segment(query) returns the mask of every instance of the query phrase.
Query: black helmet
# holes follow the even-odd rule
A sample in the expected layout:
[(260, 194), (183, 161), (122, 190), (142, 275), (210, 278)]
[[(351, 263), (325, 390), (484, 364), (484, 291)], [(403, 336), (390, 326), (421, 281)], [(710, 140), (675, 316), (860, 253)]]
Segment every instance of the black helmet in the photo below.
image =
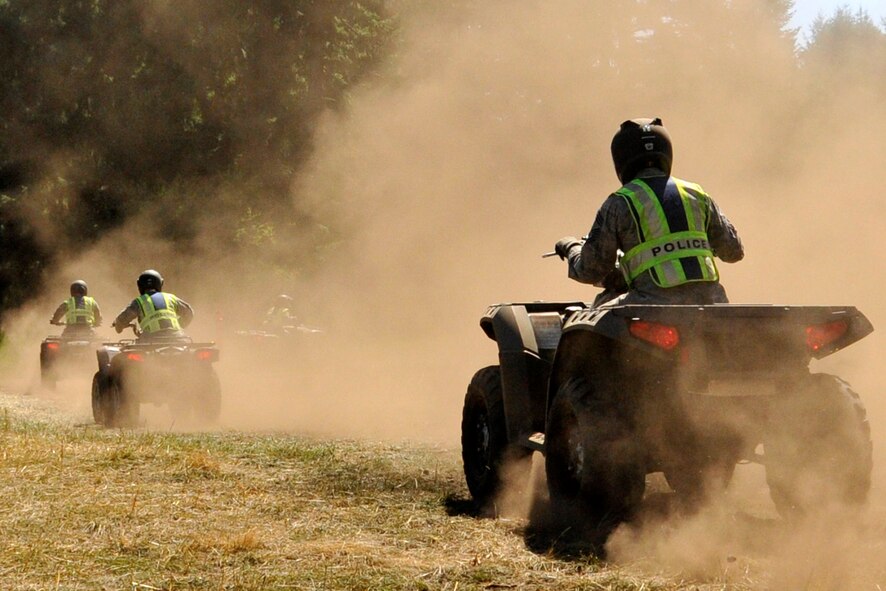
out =
[(161, 291), (163, 286), (164, 281), (160, 273), (155, 270), (150, 269), (142, 272), (138, 278), (137, 283), (140, 294), (144, 294), (149, 291)]
[(71, 284), (70, 289), (70, 293), (72, 297), (82, 296), (86, 296), (88, 292), (88, 287), (85, 281), (81, 280), (76, 280)]
[(651, 119), (647, 118), (638, 118), (623, 122), (613, 138), (611, 145), (611, 153), (618, 178), (623, 184), (631, 181), (638, 172), (647, 167), (657, 167), (669, 175), (671, 170), (673, 153), (670, 137), (660, 118)]

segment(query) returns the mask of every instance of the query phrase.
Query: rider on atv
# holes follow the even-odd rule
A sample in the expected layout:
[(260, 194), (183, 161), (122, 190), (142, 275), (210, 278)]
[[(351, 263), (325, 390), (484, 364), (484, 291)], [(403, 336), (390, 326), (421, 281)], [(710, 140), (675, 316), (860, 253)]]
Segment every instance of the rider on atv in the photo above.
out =
[(297, 321), (297, 316), (292, 312), (293, 302), (293, 298), (285, 294), (279, 294), (275, 300), (274, 304), (266, 313), (262, 325), (269, 331), (276, 334), (285, 334), (294, 327)]
[(71, 297), (61, 303), (58, 307), (50, 320), (50, 324), (57, 325), (65, 325), (63, 336), (91, 334), (94, 328), (101, 324), (102, 318), (100, 309), (94, 298), (88, 296), (88, 286), (84, 280), (75, 280), (70, 287), (70, 293)]
[(119, 334), (137, 318), (139, 339), (143, 340), (161, 337), (184, 337), (183, 328), (187, 327), (193, 318), (193, 309), (187, 302), (170, 293), (162, 291), (164, 280), (156, 270), (146, 270), (139, 275), (137, 282), (140, 296), (132, 301), (126, 308), (119, 313), (112, 325)]
[(701, 304), (728, 303), (726, 292), (720, 284), (714, 257), (730, 263), (741, 260), (744, 254), (742, 244), (734, 227), (699, 185), (670, 176), (673, 154), (669, 135), (660, 119), (637, 118), (622, 123), (610, 146), (616, 173), (623, 186), (608, 197), (598, 212), (591, 231), (584, 241), (569, 235), (555, 244), (555, 253), (568, 261), (570, 279), (604, 288), (593, 305), (642, 303)]

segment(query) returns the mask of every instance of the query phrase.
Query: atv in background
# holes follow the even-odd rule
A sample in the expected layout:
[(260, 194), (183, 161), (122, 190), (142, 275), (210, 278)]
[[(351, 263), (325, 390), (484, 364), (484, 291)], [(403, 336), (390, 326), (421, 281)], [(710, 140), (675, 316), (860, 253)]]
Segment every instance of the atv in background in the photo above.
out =
[(301, 325), (283, 326), (279, 330), (261, 329), (238, 330), (234, 333), (240, 341), (244, 341), (261, 344), (267, 344), (271, 346), (277, 346), (282, 342), (297, 342), (301, 339), (314, 335), (319, 335), (324, 332), (320, 329), (306, 326)]
[(220, 383), (213, 365), (219, 358), (219, 351), (213, 342), (195, 342), (183, 336), (124, 340), (105, 344), (97, 351), (98, 369), (93, 378), (92, 389), (92, 407), (94, 420), (99, 424), (110, 427), (130, 427), (138, 424), (141, 404), (167, 405), (175, 415), (207, 422), (217, 421), (221, 410), (221, 394)]
[(261, 329), (239, 330), (234, 332), (230, 341), (229, 353), (226, 357), (226, 363), (232, 363), (241, 369), (237, 371), (270, 371), (283, 370), (284, 374), (296, 375), (300, 371), (308, 369), (317, 363), (325, 341), (325, 331), (300, 324), (273, 328), (265, 326)]
[(843, 380), (831, 375), (809, 372), (810, 359), (821, 359), (863, 338), (874, 329), (856, 308), (761, 305), (619, 305), (594, 309), (582, 303), (504, 303), (490, 307), (479, 323), (487, 336), (499, 344), (499, 364), (478, 370), (469, 384), (464, 402), (461, 439), (465, 476), (472, 497), (480, 507), (492, 506), (501, 487), (504, 464), (526, 462), (534, 450), (543, 453), (552, 512), (603, 536), (633, 513), (644, 495), (646, 474), (661, 471), (679, 499), (691, 506), (727, 485), (738, 461), (762, 462), (775, 508), (785, 518), (795, 518), (836, 505), (860, 506), (866, 499), (871, 485), (872, 445), (865, 409), (857, 394)]
[[(58, 380), (62, 379), (68, 375), (81, 373), (88, 375), (87, 371), (92, 362), (93, 354), (103, 341), (90, 327), (83, 330), (66, 329), (61, 335), (50, 335), (43, 340), (40, 347), (40, 366), (41, 384), (45, 389), (55, 389)], [(59, 326), (67, 326), (63, 322), (50, 323)]]

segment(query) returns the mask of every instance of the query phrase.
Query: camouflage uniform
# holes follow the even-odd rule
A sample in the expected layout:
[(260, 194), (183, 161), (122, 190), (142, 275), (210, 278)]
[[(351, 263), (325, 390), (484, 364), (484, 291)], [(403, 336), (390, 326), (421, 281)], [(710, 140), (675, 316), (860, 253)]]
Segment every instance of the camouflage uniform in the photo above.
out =
[[(616, 194), (610, 194), (600, 209), (587, 239), (580, 248), (577, 242), (569, 249), (568, 258), (569, 277), (577, 281), (605, 288), (593, 304), (598, 305), (607, 302), (622, 303), (705, 304), (728, 302), (725, 291), (719, 282), (695, 282), (667, 288), (657, 286), (648, 271), (636, 278), (629, 292), (623, 274), (615, 266), (618, 251), (627, 252), (639, 244), (635, 221), (624, 198)], [(711, 209), (706, 230), (711, 249), (716, 257), (726, 262), (737, 262), (743, 258), (744, 253), (742, 244), (734, 227), (711, 199)], [(636, 176), (641, 179), (661, 178), (667, 175), (657, 169), (646, 169)]]

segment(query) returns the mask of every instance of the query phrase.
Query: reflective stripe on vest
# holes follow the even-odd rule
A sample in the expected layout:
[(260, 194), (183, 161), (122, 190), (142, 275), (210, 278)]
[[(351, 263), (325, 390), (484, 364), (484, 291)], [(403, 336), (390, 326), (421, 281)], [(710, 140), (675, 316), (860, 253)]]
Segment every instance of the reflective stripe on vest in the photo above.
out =
[(67, 325), (80, 324), (84, 324), (95, 325), (95, 300), (90, 296), (78, 297), (80, 298), (71, 297), (66, 302), (66, 308), (65, 321)]
[[(719, 279), (718, 273), (706, 231), (710, 211), (709, 198), (699, 185), (672, 178), (668, 182), (664, 196), (659, 197), (645, 181), (637, 179), (629, 183), (616, 192), (625, 199), (633, 215), (640, 243), (622, 256), (619, 263), (628, 285), (644, 272), (648, 271), (656, 285), (667, 288), (698, 281), (714, 282)], [(664, 208), (663, 200), (680, 199), (681, 207)], [(671, 231), (671, 227), (685, 227), (687, 230)]]
[(145, 294), (136, 299), (140, 313), (138, 322), (141, 332), (148, 334), (163, 330), (182, 330), (176, 310), (177, 299), (174, 295), (161, 292), (156, 292), (152, 294)]

